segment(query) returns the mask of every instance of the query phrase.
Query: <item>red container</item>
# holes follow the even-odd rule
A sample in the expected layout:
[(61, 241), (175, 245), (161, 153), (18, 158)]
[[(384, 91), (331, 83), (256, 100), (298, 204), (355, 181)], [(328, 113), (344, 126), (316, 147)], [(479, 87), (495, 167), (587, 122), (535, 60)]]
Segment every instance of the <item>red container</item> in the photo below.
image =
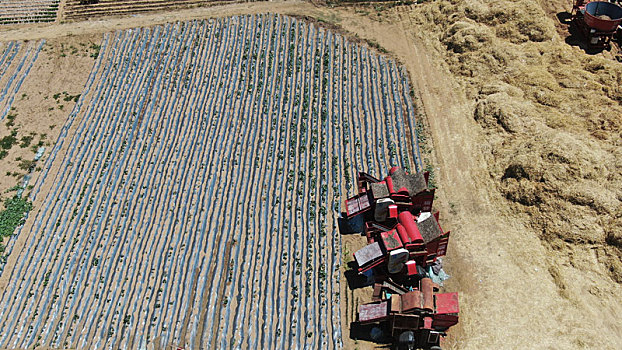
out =
[[(622, 21), (622, 8), (612, 3), (601, 1), (596, 1), (586, 4), (585, 9), (584, 20), (588, 27), (595, 29), (602, 32), (611, 32), (615, 31)], [(608, 16), (611, 20), (598, 17), (601, 16)]]
[(388, 210), (389, 208), (389, 217), (392, 218), (397, 218), (398, 216), (398, 209), (397, 205), (389, 205)]

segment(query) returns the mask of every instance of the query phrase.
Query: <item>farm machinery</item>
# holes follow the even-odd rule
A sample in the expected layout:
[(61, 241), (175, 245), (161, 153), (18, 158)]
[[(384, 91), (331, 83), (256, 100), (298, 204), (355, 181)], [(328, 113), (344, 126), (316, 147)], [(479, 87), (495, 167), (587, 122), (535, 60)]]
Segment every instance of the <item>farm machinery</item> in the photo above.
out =
[(622, 9), (619, 5), (621, 1), (597, 1), (575, 0), (573, 5), (572, 14), (572, 20), (571, 24), (575, 26), (587, 40), (588, 47), (592, 49), (609, 49), (613, 38), (617, 35), (618, 37), (622, 36), (622, 30), (619, 25), (622, 21)]
[(375, 324), (373, 338), (381, 335), (390, 339), (401, 348), (412, 349), (417, 348), (440, 349), (440, 338), (446, 335), (445, 331), (458, 322), (459, 305), (457, 293), (437, 293), (445, 275), (442, 269), (441, 257), (445, 256), (450, 232), (446, 232), (439, 226), (439, 213), (431, 214), (435, 189), (429, 187), (429, 173), (408, 174), (403, 168), (393, 167), (384, 179), (378, 179), (364, 172), (359, 172), (357, 184), (358, 194), (345, 201), (345, 216), (353, 227), (357, 225), (366, 238), (368, 244), (354, 253), (354, 270), (373, 281), (374, 288), (371, 302), (359, 306), (358, 325)]

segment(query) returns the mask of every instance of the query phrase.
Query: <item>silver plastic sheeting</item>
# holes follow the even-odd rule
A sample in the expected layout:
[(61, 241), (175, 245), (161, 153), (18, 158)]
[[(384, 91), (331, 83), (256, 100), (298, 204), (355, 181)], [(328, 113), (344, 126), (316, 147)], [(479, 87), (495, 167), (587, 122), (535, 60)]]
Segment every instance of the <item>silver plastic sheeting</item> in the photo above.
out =
[(269, 14), (177, 23), (107, 34), (85, 87), (30, 194), (39, 204), (19, 233), (24, 239), (8, 277), (11, 281), (0, 298), (0, 347), (27, 348), (39, 345), (48, 347), (144, 349), (178, 346), (189, 348), (311, 348), (332, 349), (341, 347), (341, 240), (334, 214), (355, 182), (356, 169), (376, 173), (393, 165), (420, 168), (418, 153), (406, 139), (415, 117), (406, 73), (393, 61), (332, 32), (293, 18)]

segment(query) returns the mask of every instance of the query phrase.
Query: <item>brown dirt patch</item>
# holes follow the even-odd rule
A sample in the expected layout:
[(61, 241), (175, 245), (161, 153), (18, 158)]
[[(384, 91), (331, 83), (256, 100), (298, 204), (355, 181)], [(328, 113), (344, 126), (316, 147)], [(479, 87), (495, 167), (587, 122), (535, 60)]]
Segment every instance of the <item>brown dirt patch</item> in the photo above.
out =
[(68, 115), (76, 103), (77, 96), (81, 93), (95, 59), (91, 56), (95, 51), (91, 45), (100, 43), (102, 37), (96, 36), (68, 37), (61, 40), (54, 38), (47, 40), (19, 90), (12, 105), (10, 113), (13, 117), (4, 119), (0, 125), (0, 138), (16, 133), (17, 141), (9, 151), (7, 156), (0, 160), (0, 198), (12, 196), (14, 192), (7, 193), (7, 190), (21, 183), (21, 179), (28, 172), (24, 162), (33, 160), (38, 146), (45, 146), (46, 150), (43, 157), (36, 166), (31, 176), (30, 184), (34, 184), (47, 157), (65, 122)]

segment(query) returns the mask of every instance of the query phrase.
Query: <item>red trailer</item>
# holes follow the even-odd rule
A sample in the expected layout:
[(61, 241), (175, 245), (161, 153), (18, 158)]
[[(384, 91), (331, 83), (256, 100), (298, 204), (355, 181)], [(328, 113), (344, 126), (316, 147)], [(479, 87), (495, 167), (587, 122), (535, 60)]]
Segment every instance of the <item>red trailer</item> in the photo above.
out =
[[(421, 213), (416, 217), (406, 210), (398, 214), (393, 226), (386, 226), (373, 222), (366, 222), (364, 233), (367, 238), (368, 245), (356, 252), (354, 256), (359, 272), (365, 272), (375, 267), (384, 266), (389, 263), (392, 252), (399, 250), (408, 253), (408, 258), (400, 264), (401, 269), (390, 269), (392, 274), (403, 272), (407, 263), (414, 264), (424, 267), (435, 262), (438, 257), (445, 256), (447, 248), (450, 232), (442, 229), (438, 221), (439, 214)], [(375, 253), (370, 255), (371, 250)]]
[[(398, 249), (405, 249), (409, 254), (409, 258), (405, 261), (413, 261), (422, 267), (434, 262), (436, 258), (445, 255), (449, 236), (449, 232), (444, 232), (438, 222), (438, 213), (432, 216), (431, 212), (435, 189), (429, 187), (429, 173), (410, 174), (398, 167), (393, 167), (384, 179), (380, 180), (364, 172), (359, 172), (358, 181), (358, 194), (345, 200), (346, 217), (363, 216), (364, 232), (370, 245), (377, 242), (383, 257), (377, 256), (367, 259), (359, 259), (371, 248), (365, 247), (355, 258), (358, 264), (359, 272), (363, 272), (389, 261), (391, 253)], [(393, 271), (397, 270), (396, 266), (391, 266)], [(376, 253), (378, 248), (373, 248)]]
[(393, 167), (387, 176), (382, 181), (364, 172), (358, 172), (358, 194), (346, 200), (345, 205), (347, 218), (364, 213), (375, 221), (383, 222), (394, 218), (398, 211), (407, 210), (414, 213), (431, 211), (435, 188), (428, 188), (429, 172), (409, 174), (400, 167)]
[(587, 44), (589, 48), (598, 49), (609, 49), (611, 40), (618, 30), (619, 26), (622, 21), (622, 8), (616, 4), (606, 1), (597, 1), (575, 0), (573, 4), (571, 24), (577, 28), (587, 40)]
[(377, 324), (384, 332), (386, 337), (391, 338), (400, 348), (409, 348), (440, 349), (441, 338), (446, 336), (446, 331), (452, 326), (458, 323), (459, 305), (457, 293), (436, 293), (438, 286), (434, 285), (429, 278), (423, 278), (420, 282), (419, 287), (401, 294), (393, 289), (387, 289), (382, 285), (376, 285), (374, 292), (375, 301), (360, 305), (357, 322), (361, 324)]

